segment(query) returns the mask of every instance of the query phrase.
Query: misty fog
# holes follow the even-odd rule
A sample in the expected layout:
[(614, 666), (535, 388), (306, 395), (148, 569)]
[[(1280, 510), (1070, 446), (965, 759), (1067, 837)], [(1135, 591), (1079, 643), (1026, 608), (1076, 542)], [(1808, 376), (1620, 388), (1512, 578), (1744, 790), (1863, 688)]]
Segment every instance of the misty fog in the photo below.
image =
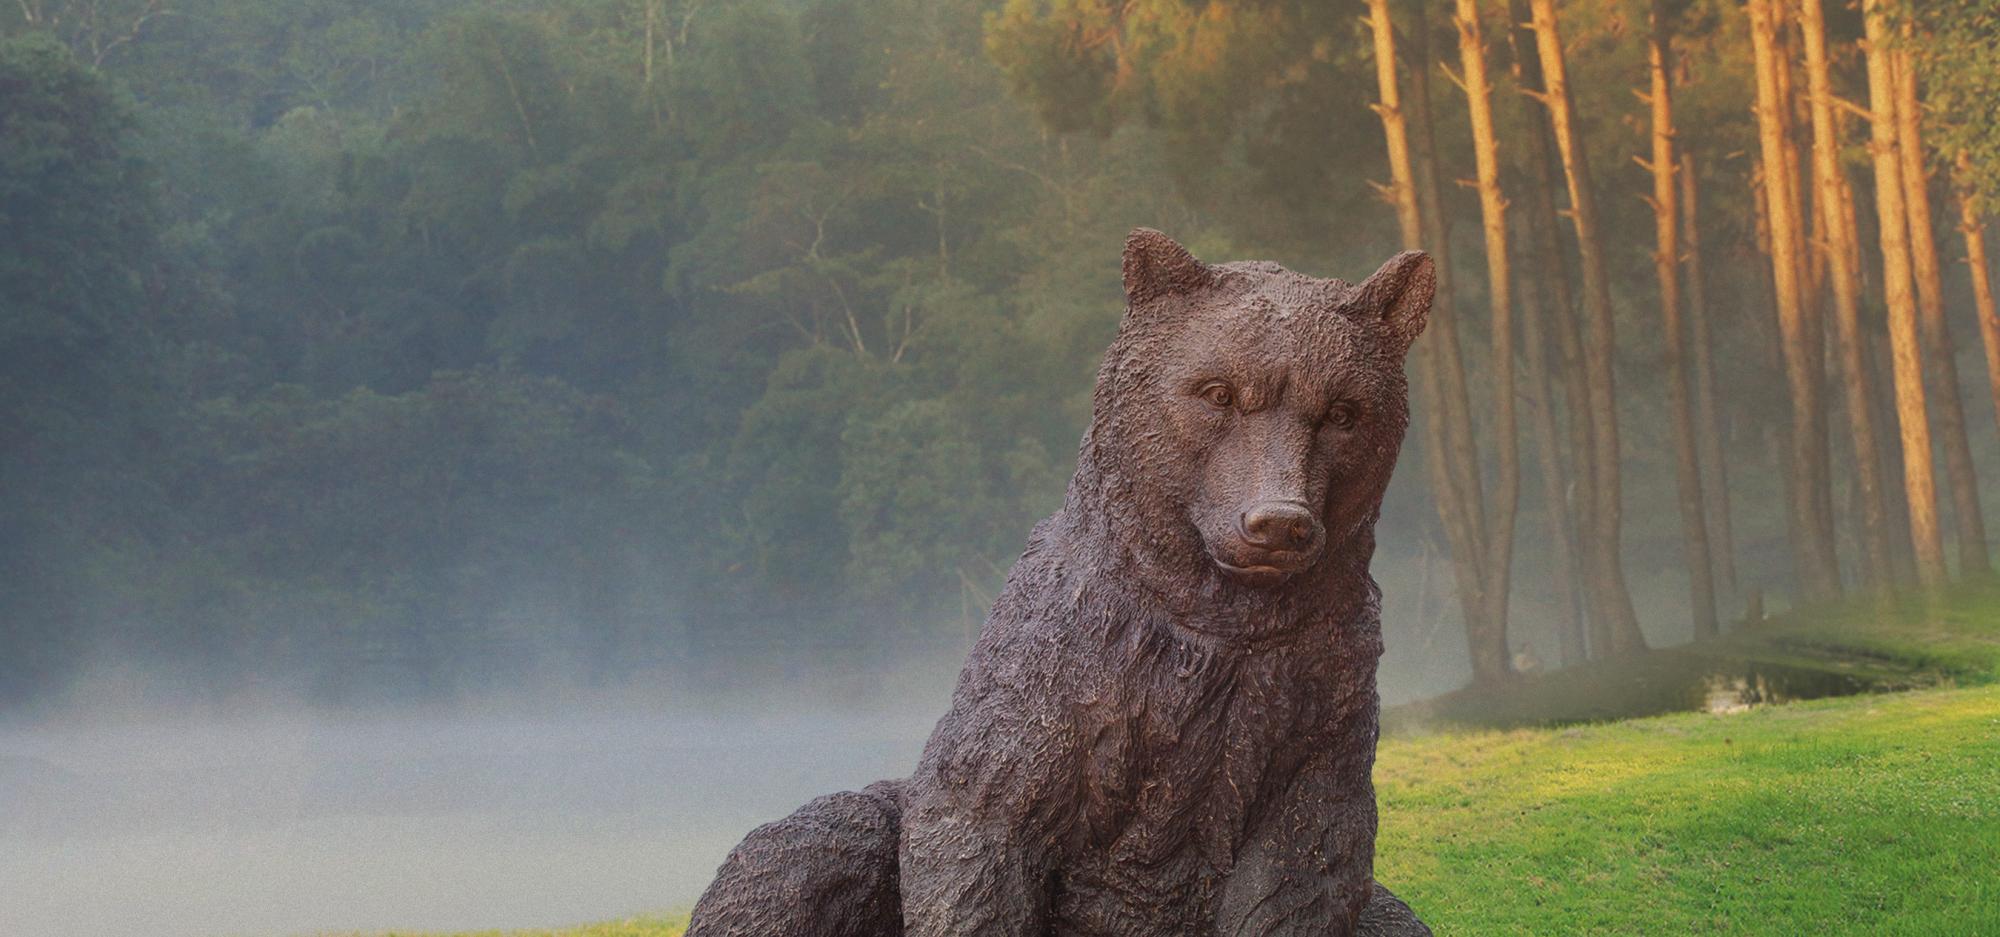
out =
[(505, 928), (554, 925), (685, 907), (698, 894), (722, 856), (751, 826), (781, 816), (813, 796), (909, 770), (939, 699), (934, 693), (914, 696), (904, 706), (735, 715), (590, 706), (464, 707), (355, 713), (258, 711), (216, 716), (135, 716), (93, 721), (65, 720), (0, 728), (0, 908), (0, 933), (27, 935), (279, 935), (351, 930)]
[[(896, 651), (820, 642), (803, 626), (799, 649), (728, 646), (619, 681), (585, 681), (556, 668), (507, 687), (437, 699), (335, 703), (309, 697), (298, 682), (276, 679), (217, 694), (212, 674), (148, 661), (119, 647), (100, 654), (58, 695), (0, 724), (0, 934), (185, 937), (537, 927), (687, 908), (729, 848), (755, 825), (783, 816), (813, 797), (908, 773), (934, 720), (943, 713), (967, 635)], [(1447, 559), (1409, 535), (1416, 522), (1389, 512), (1374, 570), (1384, 592), (1383, 698), (1391, 706), (1461, 686), (1467, 672)], [(1517, 635), (1546, 652), (1554, 644), (1548, 612), (1522, 596)], [(1672, 585), (1634, 577), (1649, 623), (1669, 618)], [(545, 659), (574, 657), (563, 637), (587, 628), (551, 628), (538, 650)]]
[[(684, 909), (698, 895), (726, 851), (753, 826), (786, 815), (809, 798), (908, 773), (934, 720), (943, 713), (958, 661), (939, 654), (886, 667), (803, 666), (771, 678), (754, 661), (716, 659), (699, 678), (703, 693), (657, 685), (586, 689), (553, 683), (478, 700), (341, 707), (307, 702), (274, 690), (210, 704), (189, 700), (186, 679), (123, 658), (94, 668), (54, 704), (0, 725), (0, 934), (181, 937), (537, 927)], [(1391, 704), (1439, 692), (1463, 680), (1457, 636), (1437, 613), (1449, 599), (1440, 561), (1425, 587), (1421, 561), (1388, 564), (1389, 643), (1383, 692)]]

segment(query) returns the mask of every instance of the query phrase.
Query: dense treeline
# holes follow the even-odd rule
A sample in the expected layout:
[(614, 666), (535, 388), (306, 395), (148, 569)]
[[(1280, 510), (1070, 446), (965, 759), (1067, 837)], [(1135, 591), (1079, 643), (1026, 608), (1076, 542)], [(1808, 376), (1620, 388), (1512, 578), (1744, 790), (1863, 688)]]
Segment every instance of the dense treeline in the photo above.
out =
[[(1816, 145), (1800, 14), (1790, 3), (1317, 3), (1047, 0), (27, 0), (0, 14), (0, 297), (0, 698), (26, 699), (109, 657), (202, 667), (218, 694), (273, 681), (331, 697), (392, 686), (438, 693), (553, 676), (607, 681), (747, 648), (771, 660), (876, 659), (961, 640), (1033, 523), (1061, 497), (1096, 358), (1117, 322), (1116, 247), (1131, 225), (1167, 227), (1206, 257), (1269, 256), (1320, 274), (1365, 272), (1400, 241), (1438, 252), (1453, 280), (1419, 363), (1420, 425), (1389, 507), (1386, 567), (1436, 547), (1450, 555), (1477, 676), (1500, 679), (1524, 638), (1576, 660), (1641, 644), (1633, 603), (1686, 605), (1687, 568), (1716, 572), (1696, 603), (1715, 609), (1762, 590), (1809, 597), (1871, 582), (1857, 539), (1914, 570), (1907, 459), (1891, 458), (1911, 411), (1869, 398), (1880, 478), (1864, 486), (1846, 460), (1811, 462), (1829, 410), (1789, 387), (1890, 386), (1891, 316), (1876, 254), (1859, 12), (1826, 9), (1839, 199), (1765, 198), (1772, 165), (1811, 175)], [(1894, 45), (1926, 99), (1927, 165), (1990, 192), (2000, 151), (1969, 124), (1989, 104), (1991, 15), (1978, 4), (1939, 4)], [(1837, 265), (1856, 278), (1855, 380), (1821, 370)], [(1973, 319), (1954, 270), (1926, 345), (1933, 365)], [(1799, 245), (1829, 244), (1828, 218), (1852, 220), (1844, 267)], [(1930, 217), (1942, 238), (1961, 215), (1942, 172)], [(1761, 163), (1758, 115), (1777, 113), (1779, 154)], [(1645, 617), (1657, 643), (1690, 626), (1678, 611)], [(1989, 420), (1962, 419), (1981, 458), (1995, 449)], [(1753, 24), (1767, 22), (1783, 69), (1766, 62)], [(1658, 276), (1685, 285), (1663, 310)]]

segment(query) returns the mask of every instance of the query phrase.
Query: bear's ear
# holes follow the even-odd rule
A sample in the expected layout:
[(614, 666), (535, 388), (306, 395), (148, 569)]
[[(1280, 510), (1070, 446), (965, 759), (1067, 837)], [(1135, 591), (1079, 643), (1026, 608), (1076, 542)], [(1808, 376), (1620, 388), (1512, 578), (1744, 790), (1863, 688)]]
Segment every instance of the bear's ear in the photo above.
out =
[(1436, 287), (1436, 274), (1432, 257), (1421, 251), (1406, 251), (1394, 256), (1357, 288), (1356, 315), (1373, 317), (1400, 345), (1405, 352), (1425, 328)]
[(1163, 295), (1188, 292), (1211, 285), (1214, 279), (1213, 271), (1190, 254), (1185, 248), (1160, 231), (1142, 227), (1134, 230), (1126, 239), (1122, 263), (1122, 279), (1128, 303), (1135, 305)]

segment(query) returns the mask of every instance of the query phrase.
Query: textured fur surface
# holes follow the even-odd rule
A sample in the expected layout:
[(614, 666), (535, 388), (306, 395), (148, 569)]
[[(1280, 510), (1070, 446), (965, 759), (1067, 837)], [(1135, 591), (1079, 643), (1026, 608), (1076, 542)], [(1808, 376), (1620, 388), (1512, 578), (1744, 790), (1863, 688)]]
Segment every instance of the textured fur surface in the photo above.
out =
[(952, 701), (910, 779), (824, 799), (754, 833), (730, 857), (696, 909), (689, 937), (840, 935), (1130, 937), (1161, 935), (1411, 935), (1427, 933), (1408, 908), (1371, 881), (1376, 809), (1370, 778), (1378, 725), (1379, 594), (1368, 572), (1379, 508), (1409, 419), (1403, 360), (1425, 321), (1435, 280), (1427, 256), (1405, 252), (1360, 285), (1307, 277), (1268, 263), (1202, 264), (1164, 235), (1141, 228), (1128, 239), (1122, 271), (1129, 306), (1098, 376), (1091, 421), (1063, 509), (1037, 526), (971, 651)]

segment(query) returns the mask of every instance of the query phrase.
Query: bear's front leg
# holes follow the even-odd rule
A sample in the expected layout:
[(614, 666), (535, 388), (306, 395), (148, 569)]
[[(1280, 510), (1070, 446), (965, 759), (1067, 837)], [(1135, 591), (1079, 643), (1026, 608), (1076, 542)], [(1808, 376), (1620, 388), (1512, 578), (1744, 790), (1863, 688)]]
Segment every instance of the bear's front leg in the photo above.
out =
[[(1376, 811), (1371, 779), (1372, 757), (1339, 756), (1337, 747), (1319, 754), (1303, 768), (1278, 803), (1273, 804), (1241, 849), (1222, 893), (1216, 917), (1217, 936), (1254, 935), (1278, 937), (1350, 937), (1371, 894)], [(1362, 751), (1372, 754), (1372, 744)]]
[(917, 792), (906, 805), (900, 856), (904, 933), (907, 937), (1039, 937), (1047, 930), (1049, 909), (1047, 866), (1041, 852), (1024, 844), (1020, 833), (983, 819), (978, 811), (950, 803), (949, 792)]

